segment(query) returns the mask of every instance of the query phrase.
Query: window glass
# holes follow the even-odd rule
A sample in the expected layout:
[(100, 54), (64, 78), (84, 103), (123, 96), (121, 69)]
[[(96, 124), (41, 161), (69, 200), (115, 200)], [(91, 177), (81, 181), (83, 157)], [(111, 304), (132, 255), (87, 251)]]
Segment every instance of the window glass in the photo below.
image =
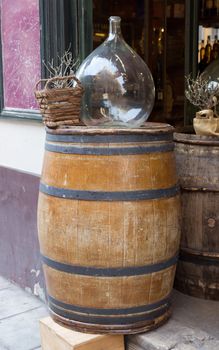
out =
[(41, 74), (40, 55), (40, 37), (39, 14), (39, 0), (2, 0), (1, 13), (2, 36), (3, 72), (4, 96), (4, 107), (14, 108), (37, 109), (37, 105), (35, 100), (33, 91), (35, 82), (39, 79)]
[(144, 25), (144, 20), (145, 4), (144, 0), (128, 0), (112, 1), (93, 0), (93, 32), (94, 30), (93, 40), (94, 48), (103, 42), (108, 35), (108, 18), (111, 16), (120, 16), (122, 20), (121, 24), (122, 26), (122, 32), (124, 37), (127, 42), (140, 56), (144, 57), (144, 34), (145, 30)]
[(95, 48), (105, 40), (108, 34), (108, 20), (109, 16), (121, 16), (122, 33), (126, 41), (147, 63), (153, 75), (156, 91), (154, 108), (149, 118), (150, 121), (160, 122), (166, 122), (177, 126), (183, 124), (184, 112), (184, 66), (185, 62), (184, 58), (185, 38), (185, 0), (152, 0), (108, 0), (93, 0), (93, 43)]

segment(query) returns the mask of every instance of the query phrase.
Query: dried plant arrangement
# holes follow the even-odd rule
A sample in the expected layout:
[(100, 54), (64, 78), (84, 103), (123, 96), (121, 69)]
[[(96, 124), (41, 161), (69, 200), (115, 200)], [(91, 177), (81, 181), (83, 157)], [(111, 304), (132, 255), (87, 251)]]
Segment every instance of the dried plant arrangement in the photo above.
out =
[(206, 78), (199, 74), (198, 74), (196, 78), (194, 79), (189, 75), (185, 77), (186, 79), (186, 87), (185, 94), (186, 98), (190, 101), (190, 103), (199, 108), (199, 110), (208, 109), (213, 109), (216, 115), (216, 106), (219, 102), (219, 82), (218, 84), (214, 84), (210, 81), (210, 77)]
[(79, 59), (74, 60), (70, 48), (61, 56), (57, 56), (58, 65), (55, 65), (53, 60), (47, 63), (43, 62), (49, 74), (49, 79), (42, 79), (37, 82), (35, 88), (35, 96), (38, 102), (43, 119), (44, 124), (48, 127), (53, 128), (64, 126), (79, 125), (80, 123), (79, 117), (80, 113), (81, 100), (84, 90), (80, 82), (75, 76), (75, 72), (79, 64)]
[[(49, 78), (58, 77), (74, 76), (77, 69), (78, 69), (80, 62), (78, 58), (74, 59), (71, 51), (70, 50), (70, 45), (69, 48), (64, 52), (63, 56), (57, 56), (58, 64), (56, 65), (55, 66), (54, 59), (50, 60), (52, 61), (47, 63), (43, 59), (43, 63), (47, 70), (49, 74)], [(73, 87), (74, 85), (74, 80), (69, 80), (67, 83), (63, 80), (53, 81), (53, 88), (58, 88)]]
[(193, 120), (193, 124), (196, 134), (200, 135), (204, 135), (219, 136), (219, 120), (216, 108), (219, 103), (219, 83), (213, 82), (211, 81), (210, 77), (206, 78), (199, 74), (198, 74), (196, 78), (194, 79), (189, 75), (185, 77), (186, 81), (186, 85), (185, 94), (186, 98), (190, 101), (190, 103), (199, 108), (199, 110), (196, 114), (196, 116)]

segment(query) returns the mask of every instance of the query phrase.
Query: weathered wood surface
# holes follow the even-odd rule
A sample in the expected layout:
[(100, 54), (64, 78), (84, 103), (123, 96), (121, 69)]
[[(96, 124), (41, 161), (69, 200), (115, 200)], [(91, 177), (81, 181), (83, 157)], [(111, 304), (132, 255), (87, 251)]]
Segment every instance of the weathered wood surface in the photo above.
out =
[[(85, 126), (74, 126), (74, 130), (70, 127), (63, 127), (65, 128), (60, 127), (56, 129), (54, 129), (52, 133), (54, 134), (61, 135), (72, 135), (73, 132), (75, 136), (76, 135), (115, 135), (134, 134), (152, 134), (157, 133), (165, 134), (170, 133), (172, 134), (174, 129), (171, 125), (167, 124), (161, 123), (146, 122), (142, 127), (129, 129), (130, 128), (100, 128), (89, 126), (83, 127)], [(47, 128), (47, 132), (51, 134), (51, 129)]]
[(124, 350), (124, 337), (121, 335), (94, 335), (76, 332), (60, 325), (53, 321), (51, 317), (47, 317), (40, 320), (40, 330), (42, 350), (106, 350)]
[(183, 189), (197, 190), (210, 191), (219, 191), (219, 138), (215, 137), (211, 137), (187, 134), (175, 133), (175, 146), (176, 154), (177, 170), (179, 174), (180, 180), (180, 184)]
[(173, 283), (180, 237), (179, 226), (180, 207), (172, 140), (169, 127), (164, 126), (151, 131), (136, 133), (130, 130), (125, 137), (108, 130), (89, 134), (86, 128), (82, 128), (74, 134), (74, 129), (67, 133), (58, 134), (54, 131), (47, 135), (46, 149), (39, 196), (38, 219), (39, 237), (48, 295), (49, 306), (54, 318), (79, 330), (95, 332), (135, 333), (156, 327), (170, 316), (170, 295)]
[(178, 264), (175, 283), (176, 288), (190, 295), (208, 299), (219, 300), (219, 142), (218, 138), (193, 135), (179, 134), (175, 134), (175, 146), (177, 166), (182, 192), (182, 224), (181, 249), (181, 255)]

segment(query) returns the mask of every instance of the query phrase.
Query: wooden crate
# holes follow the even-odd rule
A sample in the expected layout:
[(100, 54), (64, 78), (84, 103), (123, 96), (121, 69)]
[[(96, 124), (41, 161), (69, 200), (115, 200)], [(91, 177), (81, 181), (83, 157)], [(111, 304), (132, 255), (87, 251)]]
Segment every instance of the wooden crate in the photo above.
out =
[(47, 317), (40, 320), (40, 328), (41, 342), (42, 350), (106, 350), (124, 350), (124, 337), (121, 335), (97, 335), (77, 332), (60, 325), (53, 321), (51, 317)]

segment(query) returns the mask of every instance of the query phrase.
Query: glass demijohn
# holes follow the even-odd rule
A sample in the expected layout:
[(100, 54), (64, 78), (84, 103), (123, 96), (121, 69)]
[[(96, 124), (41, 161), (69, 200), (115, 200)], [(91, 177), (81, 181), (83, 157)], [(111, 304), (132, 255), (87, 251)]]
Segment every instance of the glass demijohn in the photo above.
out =
[(108, 38), (86, 58), (79, 68), (77, 75), (85, 89), (82, 103), (81, 118), (86, 125), (109, 127), (138, 127), (146, 121), (152, 110), (154, 103), (155, 90), (152, 76), (146, 64), (124, 40), (121, 33), (120, 25), (121, 19), (115, 16), (109, 19), (110, 25)]

